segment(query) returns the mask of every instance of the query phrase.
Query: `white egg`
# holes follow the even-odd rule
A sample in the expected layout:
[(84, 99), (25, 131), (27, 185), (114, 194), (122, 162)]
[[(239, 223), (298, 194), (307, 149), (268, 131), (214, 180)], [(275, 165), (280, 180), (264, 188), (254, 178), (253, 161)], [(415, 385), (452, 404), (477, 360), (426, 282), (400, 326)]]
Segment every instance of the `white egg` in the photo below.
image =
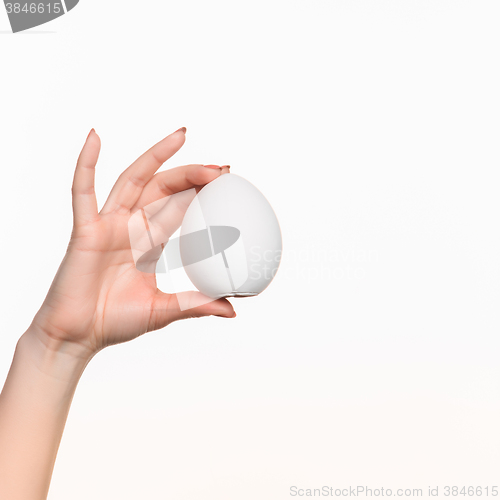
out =
[(193, 200), (185, 213), (180, 232), (180, 254), (185, 271), (191, 281), (199, 291), (212, 298), (254, 296), (260, 294), (272, 281), (278, 269), (281, 258), (282, 246), (281, 232), (277, 218), (270, 204), (261, 192), (252, 184), (240, 176), (233, 174), (225, 174), (203, 187)]

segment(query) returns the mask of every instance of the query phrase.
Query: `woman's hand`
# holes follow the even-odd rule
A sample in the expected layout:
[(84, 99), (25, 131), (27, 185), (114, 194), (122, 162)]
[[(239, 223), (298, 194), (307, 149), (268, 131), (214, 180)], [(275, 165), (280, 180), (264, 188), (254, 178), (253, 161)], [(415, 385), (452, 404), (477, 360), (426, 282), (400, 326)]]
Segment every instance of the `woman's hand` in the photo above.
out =
[[(161, 242), (168, 238), (179, 224), (182, 209), (190, 199), (187, 195), (220, 176), (228, 168), (198, 165), (183, 166), (155, 174), (159, 167), (181, 147), (185, 140), (185, 129), (180, 129), (155, 145), (120, 175), (102, 210), (98, 212), (94, 188), (94, 173), (100, 149), (100, 139), (94, 131), (90, 133), (78, 160), (73, 183), (74, 226), (67, 252), (44, 302), (27, 331), (19, 339), (10, 369), (0, 397), (0, 498), (12, 500), (45, 500), (62, 434), (76, 387), (87, 364), (98, 351), (109, 345), (130, 340), (148, 331), (161, 328), (178, 319), (211, 315), (234, 317), (234, 310), (226, 298), (207, 303), (199, 292), (184, 292), (183, 303), (199, 305), (190, 309), (180, 308), (177, 296), (164, 294), (157, 289), (153, 264), (142, 271), (135, 266), (129, 236), (130, 216), (145, 207), (151, 214), (151, 207), (161, 205), (167, 197), (167, 208), (174, 194), (183, 192), (175, 197), (173, 216), (164, 218), (165, 212), (161, 212)], [(157, 245), (148, 257), (152, 264), (161, 246)]]
[[(181, 310), (176, 296), (163, 293), (157, 288), (155, 274), (138, 270), (133, 260), (130, 243), (128, 223), (132, 214), (155, 201), (178, 192), (205, 185), (227, 171), (228, 167), (189, 165), (175, 168), (154, 174), (162, 164), (180, 149), (185, 140), (185, 127), (165, 138), (145, 153), (120, 175), (101, 211), (98, 210), (94, 187), (95, 168), (100, 150), (100, 140), (94, 129), (90, 132), (77, 163), (72, 190), (74, 221), (73, 230), (67, 252), (51, 286), (45, 301), (33, 320), (30, 330), (47, 348), (72, 353), (89, 359), (100, 350), (107, 346), (128, 341), (150, 331), (162, 328), (177, 319), (215, 315), (230, 318), (235, 316), (232, 305), (225, 299), (220, 299), (186, 310)], [(193, 300), (198, 292), (183, 292), (193, 294)]]

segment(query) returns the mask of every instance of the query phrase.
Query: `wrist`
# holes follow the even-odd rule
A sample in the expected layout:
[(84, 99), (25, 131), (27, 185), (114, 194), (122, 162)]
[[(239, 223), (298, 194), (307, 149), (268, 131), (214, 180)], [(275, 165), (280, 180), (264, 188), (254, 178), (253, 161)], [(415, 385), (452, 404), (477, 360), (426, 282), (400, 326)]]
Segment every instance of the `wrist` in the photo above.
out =
[(89, 361), (92, 359), (93, 355), (90, 351), (75, 343), (66, 341), (57, 340), (35, 326), (31, 325), (19, 339), (16, 348), (16, 352), (43, 374), (47, 376), (55, 378), (63, 382), (77, 382)]

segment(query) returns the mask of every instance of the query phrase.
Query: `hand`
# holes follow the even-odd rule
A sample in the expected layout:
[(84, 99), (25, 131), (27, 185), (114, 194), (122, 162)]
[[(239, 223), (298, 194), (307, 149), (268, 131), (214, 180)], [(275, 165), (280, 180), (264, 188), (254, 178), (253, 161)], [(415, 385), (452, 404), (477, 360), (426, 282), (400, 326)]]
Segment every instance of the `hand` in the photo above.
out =
[[(172, 322), (183, 318), (213, 315), (230, 318), (236, 316), (228, 299), (220, 299), (186, 310), (181, 310), (176, 295), (169, 295), (158, 290), (154, 272), (147, 273), (137, 269), (133, 259), (129, 241), (128, 222), (132, 214), (143, 207), (169, 195), (192, 188), (199, 188), (220, 176), (227, 168), (198, 165), (188, 165), (156, 173), (162, 164), (180, 149), (185, 141), (185, 128), (168, 136), (145, 153), (120, 175), (101, 211), (98, 210), (94, 187), (95, 169), (100, 149), (100, 139), (93, 129), (89, 135), (78, 159), (72, 188), (74, 223), (69, 247), (44, 302), (35, 317), (30, 329), (49, 349), (69, 351), (88, 358), (107, 346), (131, 340), (149, 331), (160, 329)], [(194, 304), (198, 292), (183, 292), (192, 296)]]

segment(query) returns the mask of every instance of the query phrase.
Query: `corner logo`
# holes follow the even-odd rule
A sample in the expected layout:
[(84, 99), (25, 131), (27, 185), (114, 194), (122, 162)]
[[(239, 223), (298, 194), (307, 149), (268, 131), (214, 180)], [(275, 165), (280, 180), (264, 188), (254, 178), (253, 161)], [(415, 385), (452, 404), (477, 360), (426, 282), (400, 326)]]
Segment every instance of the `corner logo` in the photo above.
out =
[(13, 33), (22, 31), (44, 24), (64, 15), (71, 10), (78, 4), (79, 0), (29, 1), (13, 2), (4, 0), (5, 6)]

